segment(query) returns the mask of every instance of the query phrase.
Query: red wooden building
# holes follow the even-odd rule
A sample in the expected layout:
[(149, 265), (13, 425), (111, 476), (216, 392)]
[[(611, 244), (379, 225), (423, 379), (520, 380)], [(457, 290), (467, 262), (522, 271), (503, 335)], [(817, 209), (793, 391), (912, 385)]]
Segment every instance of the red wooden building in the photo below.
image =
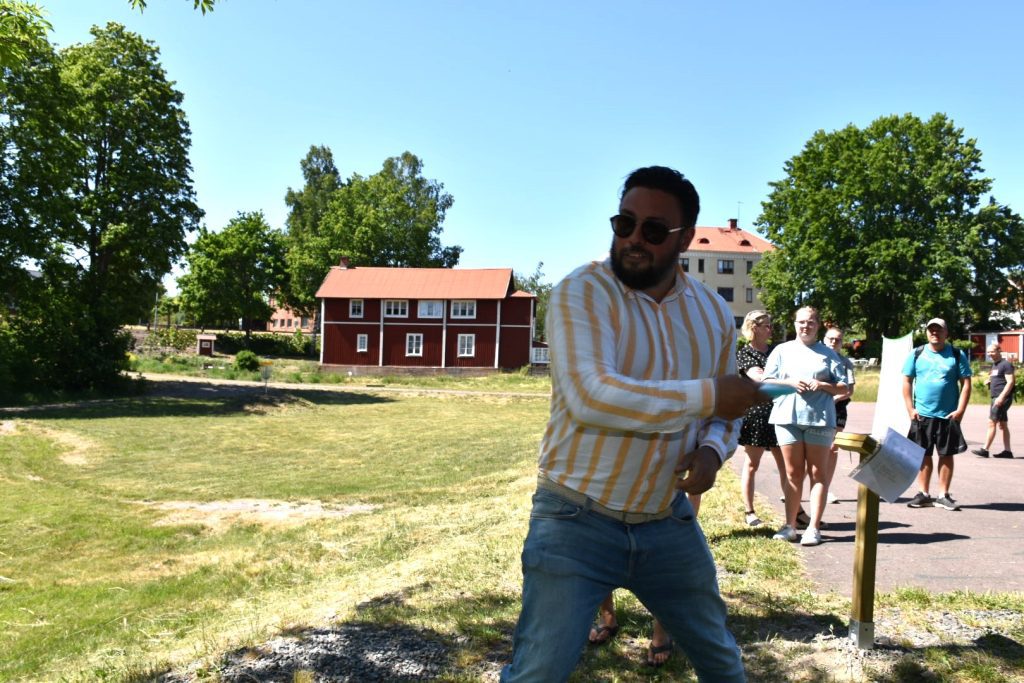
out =
[(512, 268), (480, 269), (349, 267), (344, 258), (341, 265), (332, 267), (316, 294), (321, 303), (321, 365), (405, 366), (440, 368), (475, 367), (514, 369), (530, 364), (534, 322), (535, 296), (514, 289)]

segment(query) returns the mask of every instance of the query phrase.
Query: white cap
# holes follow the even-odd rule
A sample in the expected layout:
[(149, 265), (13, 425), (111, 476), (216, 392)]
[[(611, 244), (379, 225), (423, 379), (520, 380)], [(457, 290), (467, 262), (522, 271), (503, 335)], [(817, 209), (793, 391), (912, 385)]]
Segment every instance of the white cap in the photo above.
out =
[(946, 323), (943, 319), (939, 318), (933, 318), (926, 323), (926, 329), (933, 325), (937, 325), (943, 328), (948, 330)]

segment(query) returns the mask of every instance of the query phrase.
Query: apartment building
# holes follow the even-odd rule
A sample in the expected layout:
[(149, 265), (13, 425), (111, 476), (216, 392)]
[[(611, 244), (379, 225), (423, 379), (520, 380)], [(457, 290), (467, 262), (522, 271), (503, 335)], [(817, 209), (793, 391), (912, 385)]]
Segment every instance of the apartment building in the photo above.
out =
[(754, 266), (761, 258), (763, 254), (776, 248), (771, 243), (753, 233), (739, 228), (737, 219), (729, 219), (727, 227), (696, 227), (694, 237), (688, 250), (680, 256), (682, 266), (689, 276), (699, 280), (720, 294), (730, 305), (738, 329), (748, 311), (763, 308), (757, 288), (753, 285), (750, 275)]

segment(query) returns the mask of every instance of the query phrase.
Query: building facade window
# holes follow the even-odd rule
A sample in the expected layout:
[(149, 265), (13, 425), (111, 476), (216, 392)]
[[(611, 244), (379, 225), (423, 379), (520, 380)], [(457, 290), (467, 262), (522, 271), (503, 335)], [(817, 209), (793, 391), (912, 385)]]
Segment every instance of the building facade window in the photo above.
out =
[(717, 292), (725, 301), (730, 302), (734, 301), (733, 287), (718, 287)]
[(451, 318), (476, 318), (476, 300), (453, 300), (451, 303)]
[(356, 351), (361, 353), (368, 352), (368, 334), (358, 334), (356, 340)]
[(475, 356), (475, 334), (458, 334), (458, 357), (471, 357)]
[(698, 273), (704, 273), (704, 259), (698, 259)]
[(751, 260), (747, 260), (746, 263), (746, 274), (750, 274), (752, 271), (753, 263), (755, 263)]
[(406, 335), (406, 356), (408, 357), (417, 356), (418, 357), (423, 355), (423, 335), (420, 333), (410, 333)]
[(349, 318), (364, 318), (364, 303), (363, 299), (351, 299), (349, 303)]
[(742, 327), (742, 326), (744, 318), (736, 316), (735, 318), (734, 316), (734, 324), (737, 329), (743, 328)]
[(408, 317), (408, 300), (385, 300), (384, 305), (384, 317), (401, 317), (403, 318)]
[(689, 258), (681, 258), (681, 266), (684, 272), (689, 272)]
[(440, 300), (421, 300), (418, 304), (418, 318), (443, 318), (443, 302)]
[(734, 274), (734, 261), (730, 259), (719, 259), (717, 262), (717, 272), (720, 274)]
[(753, 303), (754, 299), (754, 290), (751, 288), (746, 288), (746, 303)]

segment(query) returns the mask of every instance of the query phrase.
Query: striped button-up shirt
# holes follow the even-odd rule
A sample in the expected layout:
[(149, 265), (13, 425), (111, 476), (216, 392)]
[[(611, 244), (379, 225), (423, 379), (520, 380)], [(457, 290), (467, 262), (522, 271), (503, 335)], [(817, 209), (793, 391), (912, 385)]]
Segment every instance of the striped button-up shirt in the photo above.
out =
[(715, 401), (714, 376), (736, 373), (734, 318), (722, 298), (677, 268), (675, 285), (660, 302), (620, 283), (607, 260), (578, 268), (552, 290), (547, 317), (552, 379), (551, 415), (540, 446), (539, 467), (541, 474), (614, 510), (655, 513), (667, 508), (676, 492), (674, 469), (682, 455), (700, 446), (712, 447), (724, 461), (736, 447), (740, 422), (712, 417)]

